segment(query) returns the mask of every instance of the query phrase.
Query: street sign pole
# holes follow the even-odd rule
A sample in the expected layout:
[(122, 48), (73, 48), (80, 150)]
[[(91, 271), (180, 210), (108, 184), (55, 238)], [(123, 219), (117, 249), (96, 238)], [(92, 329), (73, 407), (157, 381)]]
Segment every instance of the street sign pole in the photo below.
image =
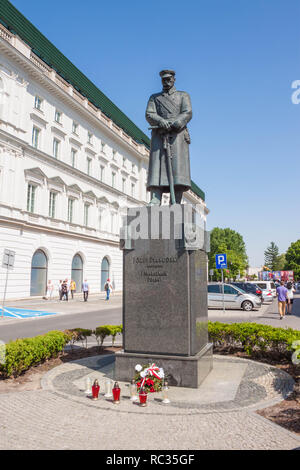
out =
[(7, 289), (8, 279), (8, 275), (9, 269), (13, 269), (14, 265), (15, 256), (15, 252), (14, 251), (5, 249), (4, 251), (2, 263), (2, 267), (7, 269), (6, 270), (6, 279), (4, 292), (2, 306), (2, 313), (1, 317), (3, 320), (4, 316), (4, 307)]
[(221, 268), (222, 278), (222, 295), (223, 309), (224, 314), (225, 312), (225, 305), (224, 290), (224, 283), (223, 268)]
[(2, 307), (2, 320), (4, 316), (4, 308), (6, 293), (7, 289), (8, 277), (9, 269), (7, 265), (6, 279), (4, 293)]
[(216, 267), (217, 269), (221, 269), (222, 289), (222, 298), (223, 308), (223, 312), (225, 312), (225, 307), (224, 288), (224, 278), (223, 269), (226, 268), (227, 270), (227, 255), (225, 254), (216, 254), (215, 258), (216, 260)]

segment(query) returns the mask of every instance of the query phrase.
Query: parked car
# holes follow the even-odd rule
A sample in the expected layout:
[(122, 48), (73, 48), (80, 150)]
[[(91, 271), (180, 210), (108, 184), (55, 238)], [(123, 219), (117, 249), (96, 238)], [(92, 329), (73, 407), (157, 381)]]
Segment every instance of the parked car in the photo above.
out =
[[(255, 308), (261, 308), (261, 302), (260, 298), (256, 295), (251, 294), (247, 293), (236, 287), (230, 284), (224, 284), (224, 301), (225, 309), (231, 308), (234, 309), (242, 309), (245, 311), (250, 311)], [(223, 308), (223, 300), (222, 283), (208, 283), (208, 308)]]
[(275, 297), (277, 296), (275, 283), (272, 281), (249, 281), (250, 283), (255, 284), (260, 288), (263, 290), (267, 290), (271, 292), (274, 298)]
[(231, 285), (235, 286), (244, 291), (248, 293), (256, 295), (260, 297), (262, 301), (262, 290), (255, 284), (248, 282), (232, 282)]
[(274, 298), (272, 292), (270, 290), (264, 289), (262, 291), (262, 301), (265, 302), (272, 302)]

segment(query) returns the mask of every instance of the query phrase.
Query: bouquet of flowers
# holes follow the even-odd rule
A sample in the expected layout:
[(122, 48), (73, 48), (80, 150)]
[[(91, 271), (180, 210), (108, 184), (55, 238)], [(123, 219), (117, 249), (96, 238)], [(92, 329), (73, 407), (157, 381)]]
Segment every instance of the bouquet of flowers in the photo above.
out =
[(134, 378), (137, 387), (138, 393), (142, 387), (147, 393), (160, 392), (162, 389), (164, 376), (164, 369), (157, 367), (155, 363), (142, 366), (139, 364), (135, 365), (136, 374)]

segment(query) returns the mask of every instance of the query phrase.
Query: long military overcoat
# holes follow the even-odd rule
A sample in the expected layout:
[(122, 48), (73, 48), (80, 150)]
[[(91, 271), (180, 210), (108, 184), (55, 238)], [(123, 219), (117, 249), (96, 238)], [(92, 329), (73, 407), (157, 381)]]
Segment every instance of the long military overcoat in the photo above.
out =
[[(186, 125), (192, 119), (192, 110), (190, 98), (188, 93), (181, 91), (177, 91), (174, 87), (167, 92), (163, 92), (152, 95), (149, 100), (146, 111), (146, 118), (151, 126), (158, 126), (163, 119), (179, 122), (181, 127), (177, 130), (172, 129), (169, 133), (169, 139), (171, 150), (174, 182), (175, 190), (179, 185), (181, 190), (188, 190), (191, 186), (189, 150), (190, 138)], [(169, 192), (169, 183), (166, 156), (166, 153), (163, 147), (163, 137), (161, 132), (157, 129), (152, 130), (149, 166), (148, 173), (147, 189), (149, 190), (153, 187), (161, 187), (165, 192)]]

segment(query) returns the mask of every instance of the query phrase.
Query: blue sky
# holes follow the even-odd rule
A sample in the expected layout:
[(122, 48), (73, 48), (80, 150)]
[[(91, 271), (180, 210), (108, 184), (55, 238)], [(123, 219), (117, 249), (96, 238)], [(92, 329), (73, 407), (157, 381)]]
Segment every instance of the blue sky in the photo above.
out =
[(300, 2), (295, 0), (195, 0), (164, 2), (153, 0), (146, 2), (135, 0), (107, 2), (96, 0), (43, 0), (11, 0), (15, 6), (149, 136), (144, 115), (148, 96), (161, 88), (159, 71), (164, 68), (176, 69), (176, 88), (190, 92), (193, 108), (193, 118), (189, 126), (192, 140), (191, 149), (192, 178), (206, 192), (206, 201), (209, 208), (208, 227), (229, 227), (241, 233), (245, 240), (251, 267), (264, 263), (264, 251), (272, 240), (277, 244), (281, 252), (285, 252), (290, 243), (300, 238), (299, 195), (300, 181), (300, 106), (292, 103), (292, 82), (300, 79)]

